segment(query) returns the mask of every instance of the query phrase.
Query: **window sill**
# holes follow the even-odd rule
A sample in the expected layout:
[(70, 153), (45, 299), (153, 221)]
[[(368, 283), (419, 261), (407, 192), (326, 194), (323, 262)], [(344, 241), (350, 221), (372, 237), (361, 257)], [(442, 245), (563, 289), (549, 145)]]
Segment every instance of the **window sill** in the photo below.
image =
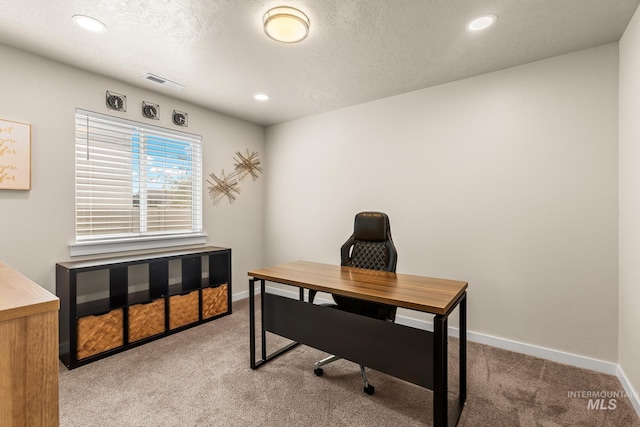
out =
[(69, 243), (69, 252), (71, 257), (89, 255), (142, 250), (165, 248), (171, 247), (191, 245), (205, 244), (207, 235), (203, 233), (197, 233), (199, 234), (142, 238), (138, 238), (127, 240), (118, 240), (95, 242)]

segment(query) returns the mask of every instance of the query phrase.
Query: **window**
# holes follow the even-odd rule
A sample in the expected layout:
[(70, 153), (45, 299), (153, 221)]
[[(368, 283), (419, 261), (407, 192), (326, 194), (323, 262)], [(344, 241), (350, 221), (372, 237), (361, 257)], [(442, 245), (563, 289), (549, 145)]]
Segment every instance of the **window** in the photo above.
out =
[[(121, 250), (142, 248), (140, 242), (176, 241), (191, 236), (202, 237), (202, 206), (201, 137), (195, 135), (77, 109), (76, 114), (75, 174), (76, 188), (76, 244), (71, 247), (116, 245)], [(76, 251), (72, 250), (72, 255), (114, 251), (110, 249), (104, 250)], [(136, 243), (135, 247), (122, 247), (123, 242)], [(151, 243), (144, 248), (159, 246)]]

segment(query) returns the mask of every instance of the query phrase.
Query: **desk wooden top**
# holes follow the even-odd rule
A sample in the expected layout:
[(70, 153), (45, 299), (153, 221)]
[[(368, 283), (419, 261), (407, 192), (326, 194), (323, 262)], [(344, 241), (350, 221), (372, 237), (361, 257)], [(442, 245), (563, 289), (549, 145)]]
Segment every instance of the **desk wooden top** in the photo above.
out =
[(10, 320), (30, 316), (34, 314), (57, 310), (59, 309), (59, 299), (54, 295), (0, 261), (0, 321)]
[(465, 291), (468, 286), (467, 282), (432, 278), (420, 276), (362, 269), (302, 261), (298, 261), (274, 266), (247, 272), (250, 277), (309, 289), (362, 299), (435, 314), (446, 314)]

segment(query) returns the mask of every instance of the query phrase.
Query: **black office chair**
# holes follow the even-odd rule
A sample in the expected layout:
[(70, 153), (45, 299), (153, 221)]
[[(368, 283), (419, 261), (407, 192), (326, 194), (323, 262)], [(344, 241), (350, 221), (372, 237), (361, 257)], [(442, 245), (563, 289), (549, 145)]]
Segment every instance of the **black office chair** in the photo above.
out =
[[(384, 212), (362, 212), (355, 215), (354, 232), (341, 247), (341, 265), (372, 270), (379, 270), (395, 272), (397, 261), (397, 252), (391, 236), (389, 218)], [(394, 322), (396, 314), (396, 307), (384, 304), (372, 302), (331, 294), (336, 304), (334, 307), (341, 310), (382, 320)], [(317, 362), (314, 367), (314, 373), (319, 376), (323, 375), (323, 366), (341, 358), (334, 355)], [(374, 393), (374, 387), (368, 383), (364, 365), (359, 365), (364, 383), (364, 392), (370, 395)], [(312, 303), (317, 291), (310, 291), (309, 298)]]

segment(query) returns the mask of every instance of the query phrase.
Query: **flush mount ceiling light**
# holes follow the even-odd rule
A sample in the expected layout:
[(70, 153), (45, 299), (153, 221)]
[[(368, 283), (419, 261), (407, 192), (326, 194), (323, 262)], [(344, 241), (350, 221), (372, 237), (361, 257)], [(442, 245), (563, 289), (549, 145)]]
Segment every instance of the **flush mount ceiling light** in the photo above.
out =
[(272, 39), (284, 43), (296, 43), (305, 39), (309, 35), (310, 20), (304, 13), (297, 9), (286, 6), (273, 8), (266, 12), (263, 18), (264, 30), (265, 34)]
[(493, 25), (497, 20), (497, 16), (493, 14), (487, 14), (478, 17), (474, 19), (467, 24), (467, 30), (473, 32), (482, 30), (487, 28)]
[(88, 16), (82, 15), (73, 15), (72, 19), (74, 23), (84, 29), (89, 31), (98, 33), (106, 31), (106, 25), (94, 18)]

